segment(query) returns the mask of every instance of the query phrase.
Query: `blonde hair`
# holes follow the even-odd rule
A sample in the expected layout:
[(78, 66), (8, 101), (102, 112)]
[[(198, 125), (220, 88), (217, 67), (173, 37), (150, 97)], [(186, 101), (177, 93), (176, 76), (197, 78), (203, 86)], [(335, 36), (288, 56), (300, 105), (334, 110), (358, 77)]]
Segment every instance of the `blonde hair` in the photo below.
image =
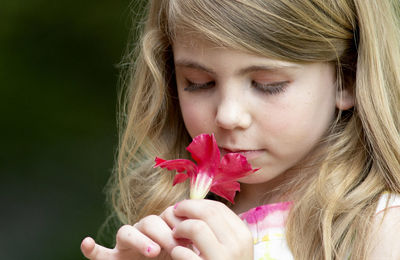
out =
[(127, 55), (129, 65), (123, 82), (126, 87), (120, 109), (120, 140), (117, 161), (110, 192), (114, 208), (122, 222), (131, 224), (146, 215), (159, 213), (168, 206), (186, 197), (188, 193), (187, 183), (172, 187), (172, 175), (152, 169), (155, 155), (169, 159), (187, 157), (185, 149), (190, 140), (181, 118), (176, 92), (171, 45), (178, 31), (193, 35), (197, 35), (219, 45), (272, 58), (294, 62), (331, 62), (336, 65), (338, 88), (354, 92), (356, 103), (354, 109), (339, 113), (326, 139), (322, 157), (318, 161), (317, 172), (306, 181), (299, 178), (296, 186), (299, 199), (295, 201), (287, 223), (287, 241), (295, 259), (366, 259), (368, 245), (363, 238), (369, 234), (370, 221), (374, 213), (379, 196), (385, 191), (400, 193), (400, 61), (399, 2), (389, 0), (372, 1), (358, 0), (224, 0), (214, 1), (192, 0), (154, 0), (147, 7), (144, 27), (136, 51)]

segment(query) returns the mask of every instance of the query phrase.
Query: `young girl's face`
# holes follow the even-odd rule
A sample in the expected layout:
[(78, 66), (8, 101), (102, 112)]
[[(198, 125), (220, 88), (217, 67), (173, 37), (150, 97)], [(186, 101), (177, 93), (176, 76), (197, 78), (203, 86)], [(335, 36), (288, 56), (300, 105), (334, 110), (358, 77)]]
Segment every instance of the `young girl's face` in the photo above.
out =
[(185, 125), (191, 137), (204, 133), (214, 133), (222, 154), (229, 152), (238, 152), (246, 156), (254, 168), (262, 168), (255, 173), (240, 180), (244, 183), (263, 183), (275, 178), (294, 166), (310, 153), (325, 134), (335, 115), (336, 98), (335, 73), (333, 65), (326, 63), (297, 64), (275, 60), (213, 45), (201, 40), (191, 41), (178, 38), (173, 47), (179, 101)]

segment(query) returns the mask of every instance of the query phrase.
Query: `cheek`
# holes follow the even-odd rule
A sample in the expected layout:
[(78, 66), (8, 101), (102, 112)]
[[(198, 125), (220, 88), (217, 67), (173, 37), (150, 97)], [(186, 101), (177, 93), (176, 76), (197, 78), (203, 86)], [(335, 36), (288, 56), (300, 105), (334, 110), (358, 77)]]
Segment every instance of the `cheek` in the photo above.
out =
[(306, 136), (319, 135), (327, 129), (334, 118), (336, 106), (336, 90), (334, 72), (332, 67), (321, 67), (311, 68), (309, 72), (305, 74), (299, 81), (288, 90), (285, 97), (279, 105), (279, 111), (275, 111), (276, 127), (276, 131), (289, 132), (293, 131), (293, 134), (303, 134)]
[(319, 97), (315, 97), (303, 95), (298, 95), (300, 96), (290, 98), (290, 102), (284, 102), (280, 104), (279, 109), (274, 109), (272, 113), (263, 115), (270, 120), (263, 120), (263, 129), (268, 129), (275, 147), (279, 147), (278, 151), (286, 154), (294, 151), (301, 147), (308, 149), (316, 144), (326, 132), (334, 118), (335, 110), (335, 99), (323, 100), (322, 102)]
[(204, 104), (198, 101), (190, 99), (180, 97), (180, 106), (185, 126), (187, 130), (192, 138), (200, 134), (205, 133), (209, 133), (214, 132), (210, 128), (212, 125), (212, 113), (210, 110), (210, 105)]

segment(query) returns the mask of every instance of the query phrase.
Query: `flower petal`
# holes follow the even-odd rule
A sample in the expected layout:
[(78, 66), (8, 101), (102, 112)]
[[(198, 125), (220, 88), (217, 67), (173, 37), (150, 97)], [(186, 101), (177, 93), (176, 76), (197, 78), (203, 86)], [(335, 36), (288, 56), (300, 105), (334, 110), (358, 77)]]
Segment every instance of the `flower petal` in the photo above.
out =
[(236, 191), (240, 191), (240, 184), (236, 181), (232, 181), (230, 182), (226, 182), (217, 184), (213, 184), (210, 190), (212, 192), (221, 197), (226, 199), (232, 203), (234, 204), (234, 199)]
[(213, 134), (209, 135), (207, 134), (202, 134), (195, 137), (191, 143), (186, 149), (190, 152), (192, 157), (197, 163), (199, 171), (207, 173), (211, 177), (215, 176), (217, 172), (220, 161), (220, 152), (217, 143)]
[(173, 182), (173, 186), (177, 184), (185, 181), (189, 176), (187, 174), (183, 173), (178, 173), (180, 174), (175, 175)]
[(165, 168), (169, 170), (175, 170), (179, 173), (174, 177), (173, 185), (182, 182), (191, 177), (191, 188), (190, 195), (192, 199), (199, 199), (204, 198), (209, 191), (210, 191), (234, 203), (235, 192), (240, 191), (240, 185), (236, 180), (258, 170), (259, 169), (252, 169), (245, 156), (237, 153), (232, 153), (226, 154), (220, 162), (220, 152), (217, 143), (213, 134), (202, 134), (194, 138), (186, 149), (191, 153), (192, 157), (197, 163), (197, 165), (191, 161), (186, 159), (166, 160), (156, 157), (155, 161), (156, 163), (154, 167), (158, 167)]
[(248, 175), (254, 172), (259, 169), (252, 169), (252, 166), (248, 162), (245, 156), (237, 153), (228, 153), (222, 158), (219, 169), (219, 173), (216, 175), (215, 180), (216, 183), (224, 182), (234, 180)]
[[(192, 177), (193, 176), (197, 173), (197, 166), (191, 161), (186, 159), (166, 160), (156, 157), (155, 161), (156, 163), (154, 167), (158, 167), (165, 168), (168, 170), (175, 170), (180, 173), (186, 171), (188, 177)], [(184, 179), (182, 180), (181, 181), (182, 177), (182, 176), (178, 177), (179, 182), (178, 183), (185, 180)]]

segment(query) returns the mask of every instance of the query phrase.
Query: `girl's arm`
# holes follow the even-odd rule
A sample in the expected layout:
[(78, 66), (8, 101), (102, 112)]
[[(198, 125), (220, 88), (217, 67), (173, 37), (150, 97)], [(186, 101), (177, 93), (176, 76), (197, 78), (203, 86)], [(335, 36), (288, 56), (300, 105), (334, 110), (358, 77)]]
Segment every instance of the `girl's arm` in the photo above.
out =
[(384, 210), (375, 215), (373, 222), (371, 244), (371, 252), (368, 259), (400, 259), (400, 239), (399, 241), (400, 233), (400, 206), (396, 206), (386, 209), (386, 215)]

